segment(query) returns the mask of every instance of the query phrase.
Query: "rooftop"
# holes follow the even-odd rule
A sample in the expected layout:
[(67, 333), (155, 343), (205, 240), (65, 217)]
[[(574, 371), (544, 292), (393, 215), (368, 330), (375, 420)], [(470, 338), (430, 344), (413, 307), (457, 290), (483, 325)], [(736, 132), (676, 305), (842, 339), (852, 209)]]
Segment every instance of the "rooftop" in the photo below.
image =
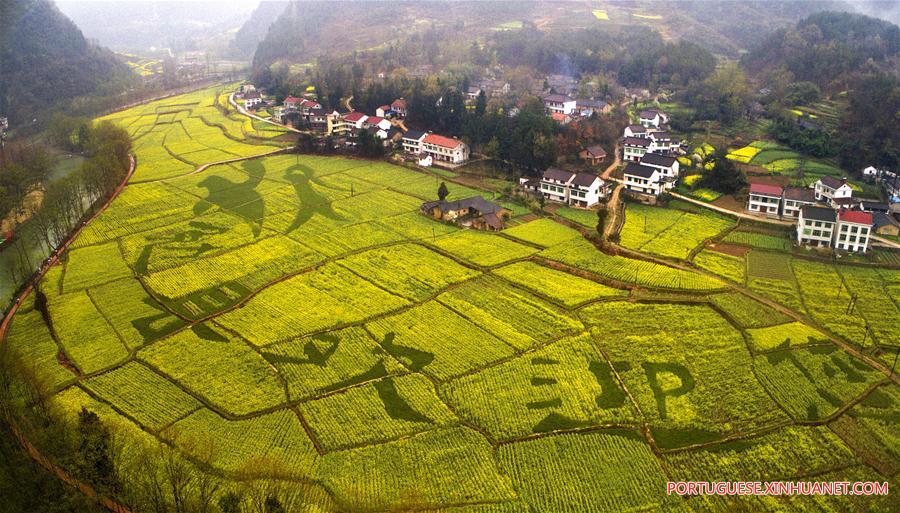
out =
[(592, 145), (585, 148), (590, 154), (596, 157), (604, 157), (607, 155), (605, 151), (602, 146), (598, 145)]
[(644, 138), (632, 137), (626, 137), (624, 141), (624, 145), (629, 146), (645, 147), (649, 147), (650, 143), (648, 139)]
[(836, 189), (843, 185), (847, 181), (830, 176), (822, 176), (819, 180), (822, 184), (831, 188)]
[(557, 168), (553, 167), (549, 167), (543, 174), (543, 180), (552, 180), (565, 183), (569, 182), (575, 175), (574, 173)]
[(756, 194), (775, 197), (781, 197), (784, 191), (782, 187), (777, 185), (766, 184), (760, 183), (750, 183), (750, 194)]
[(864, 225), (869, 226), (873, 225), (873, 217), (871, 213), (867, 212), (857, 211), (841, 210), (838, 215), (840, 221)]
[(434, 134), (427, 134), (423, 142), (434, 145), (452, 149), (458, 147), (463, 143), (461, 141), (451, 138)]
[(567, 95), (554, 93), (543, 97), (543, 101), (546, 102), (562, 103), (576, 101)]
[(407, 130), (403, 135), (403, 139), (420, 140), (427, 134), (425, 132), (414, 130)]
[(589, 173), (577, 173), (574, 178), (572, 184), (582, 187), (589, 187), (597, 180), (599, 180), (599, 176)]
[(481, 196), (475, 196), (467, 198), (453, 201), (432, 201), (424, 203), (421, 207), (424, 211), (437, 207), (444, 211), (455, 211), (471, 209), (475, 210), (484, 215), (500, 212), (505, 208), (488, 201)]
[(355, 122), (367, 117), (363, 112), (354, 111), (343, 115), (343, 119), (347, 121)]
[(624, 170), (624, 175), (630, 175), (648, 179), (652, 177), (654, 173), (658, 173), (657, 169), (632, 162), (630, 162)]
[(641, 157), (640, 164), (646, 164), (665, 167), (672, 167), (677, 160), (675, 157), (668, 156), (652, 153), (648, 153)]
[(835, 223), (835, 210), (829, 208), (807, 205), (801, 208), (801, 216), (805, 219)]
[(811, 203), (815, 203), (815, 195), (813, 190), (806, 187), (789, 187), (784, 190), (784, 197), (789, 200), (800, 201)]

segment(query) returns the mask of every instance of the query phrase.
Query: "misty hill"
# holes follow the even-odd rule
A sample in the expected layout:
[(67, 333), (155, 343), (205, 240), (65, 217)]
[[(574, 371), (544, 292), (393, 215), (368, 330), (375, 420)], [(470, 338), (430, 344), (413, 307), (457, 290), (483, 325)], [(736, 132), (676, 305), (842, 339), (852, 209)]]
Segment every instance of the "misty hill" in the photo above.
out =
[(289, 1), (283, 0), (273, 1), (263, 0), (235, 35), (231, 45), (237, 55), (248, 57), (252, 57), (258, 45), (266, 36), (270, 27), (286, 9)]
[(900, 27), (889, 22), (858, 14), (831, 12), (821, 12), (799, 21), (795, 27), (777, 31), (746, 55), (741, 63), (748, 69), (755, 72), (783, 68), (791, 72), (795, 80), (810, 81), (824, 88), (834, 84), (844, 85), (852, 76), (861, 72), (884, 71), (896, 73), (900, 66)]
[[(483, 40), (497, 32), (533, 27), (549, 33), (568, 33), (583, 29), (614, 33), (629, 29), (656, 31), (667, 42), (682, 40), (698, 44), (716, 54), (737, 58), (749, 48), (758, 45), (774, 30), (791, 26), (804, 17), (825, 9), (854, 10), (849, 3), (838, 0), (807, 2), (738, 1), (712, 2), (701, 0), (664, 0), (536, 2), (399, 2), (378, 1), (356, 2), (345, 1), (329, 2), (294, 0), (270, 26), (267, 34), (260, 42), (254, 60), (254, 66), (267, 65), (280, 60), (296, 63), (310, 62), (317, 56), (368, 49), (396, 41), (430, 28), (453, 27), (457, 40)], [(277, 7), (269, 6), (242, 29), (249, 37), (240, 41), (241, 48), (248, 48), (261, 27)]]
[(97, 40), (101, 44), (117, 51), (145, 54), (152, 48), (171, 48), (174, 52), (196, 50), (213, 51), (221, 56), (228, 50), (231, 39), (248, 17), (255, 4), (247, 1), (231, 0), (189, 0), (167, 1), (153, 0), (129, 1), (57, 0), (60, 10), (73, 20), (88, 38)]
[(313, 61), (316, 56), (379, 47), (430, 28), (456, 27), (459, 38), (473, 38), (488, 32), (491, 26), (510, 20), (521, 20), (530, 16), (530, 12), (540, 4), (517, 1), (500, 2), (402, 1), (330, 2), (294, 0), (270, 27), (265, 37), (259, 44), (253, 60), (254, 66), (266, 66), (282, 59), (300, 63)]
[(0, 112), (6, 112), (14, 125), (38, 117), (40, 112), (66, 106), (76, 97), (91, 95), (109, 95), (119, 92), (131, 76), (130, 70), (108, 50), (89, 43), (75, 24), (60, 12), (50, 0), (4, 0), (0, 33)]

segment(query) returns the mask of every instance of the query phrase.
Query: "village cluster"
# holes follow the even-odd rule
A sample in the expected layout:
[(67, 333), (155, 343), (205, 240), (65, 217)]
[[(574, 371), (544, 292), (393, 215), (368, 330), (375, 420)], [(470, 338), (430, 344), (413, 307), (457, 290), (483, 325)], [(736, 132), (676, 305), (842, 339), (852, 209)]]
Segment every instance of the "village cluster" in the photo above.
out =
[[(853, 190), (846, 180), (826, 175), (808, 187), (787, 187), (751, 181), (746, 211), (760, 216), (796, 220), (796, 242), (802, 245), (865, 253), (873, 234), (897, 235), (900, 231), (899, 212), (886, 203), (853, 198)], [(396, 147), (422, 166), (439, 166), (452, 169), (468, 163), (470, 155), (469, 146), (459, 139), (408, 128), (404, 121), (408, 113), (406, 100), (400, 98), (377, 108), (374, 115), (353, 111), (346, 112), (328, 111), (318, 102), (311, 98), (288, 97), (277, 107), (251, 86), (242, 87), (240, 95), (247, 110), (273, 106), (274, 117), (282, 123), (338, 137), (346, 137), (349, 144), (364, 130), (388, 147)], [(661, 195), (676, 188), (680, 170), (677, 156), (685, 153), (682, 143), (668, 132), (669, 114), (657, 108), (649, 108), (639, 112), (637, 123), (625, 127), (621, 141), (621, 156), (625, 164), (621, 181), (628, 194), (643, 202), (654, 204)], [(519, 189), (544, 200), (581, 208), (591, 208), (610, 197), (611, 183), (592, 172), (565, 170), (551, 166), (538, 178), (521, 178)], [(510, 211), (479, 196), (453, 201), (427, 202), (421, 211), (436, 218), (487, 230), (501, 230)], [(575, 119), (609, 111), (611, 106), (603, 101), (572, 98), (570, 84), (556, 77), (553, 89), (541, 96), (547, 113), (556, 123), (565, 124)], [(863, 171), (864, 177), (882, 184), (889, 197), (900, 198), (897, 174), (870, 167)], [(471, 102), (481, 94), (501, 94), (509, 85), (495, 80), (468, 87), (466, 97)], [(582, 149), (578, 156), (590, 166), (598, 166), (608, 154), (601, 146), (595, 145)], [(516, 109), (511, 109), (508, 115), (517, 115)]]
[(846, 179), (824, 176), (808, 187), (789, 187), (755, 182), (751, 183), (746, 208), (748, 212), (769, 217), (796, 219), (796, 242), (802, 245), (856, 252), (865, 252), (868, 248), (871, 236), (875, 234), (896, 235), (900, 232), (900, 225), (896, 218), (900, 211), (895, 205), (872, 200), (853, 198), (853, 189)]

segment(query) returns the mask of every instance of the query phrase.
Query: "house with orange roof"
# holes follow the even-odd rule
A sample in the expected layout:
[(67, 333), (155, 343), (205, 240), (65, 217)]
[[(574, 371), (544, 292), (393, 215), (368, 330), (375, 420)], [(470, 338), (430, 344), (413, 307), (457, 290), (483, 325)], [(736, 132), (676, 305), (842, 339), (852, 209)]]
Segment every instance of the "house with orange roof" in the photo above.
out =
[(421, 151), (427, 155), (432, 157), (433, 161), (436, 165), (445, 164), (457, 165), (465, 163), (469, 157), (469, 147), (460, 140), (430, 133), (423, 138), (421, 146)]

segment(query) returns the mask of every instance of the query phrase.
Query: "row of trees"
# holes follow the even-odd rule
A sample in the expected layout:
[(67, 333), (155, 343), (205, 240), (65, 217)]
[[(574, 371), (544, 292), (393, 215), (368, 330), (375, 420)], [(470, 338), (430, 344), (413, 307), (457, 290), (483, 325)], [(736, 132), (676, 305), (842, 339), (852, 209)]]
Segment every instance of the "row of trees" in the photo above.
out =
[[(31, 155), (30, 160), (41, 162), (41, 167), (30, 169), (21, 163), (14, 163), (9, 166), (10, 171), (0, 169), (0, 176), (23, 176), (19, 189), (20, 194), (36, 191), (41, 195), (40, 204), (21, 228), (17, 229), (12, 247), (6, 250), (16, 255), (15, 262), (9, 264), (7, 269), (16, 284), (25, 280), (37, 266), (33, 254), (49, 254), (78, 224), (86, 216), (122, 182), (129, 168), (130, 137), (125, 130), (109, 122), (103, 122), (94, 126), (82, 125), (71, 136), (84, 150), (85, 159), (80, 168), (65, 177), (53, 180), (48, 179), (52, 161), (41, 147), (25, 150), (24, 155)], [(22, 208), (21, 200), (13, 207), (13, 212)]]

